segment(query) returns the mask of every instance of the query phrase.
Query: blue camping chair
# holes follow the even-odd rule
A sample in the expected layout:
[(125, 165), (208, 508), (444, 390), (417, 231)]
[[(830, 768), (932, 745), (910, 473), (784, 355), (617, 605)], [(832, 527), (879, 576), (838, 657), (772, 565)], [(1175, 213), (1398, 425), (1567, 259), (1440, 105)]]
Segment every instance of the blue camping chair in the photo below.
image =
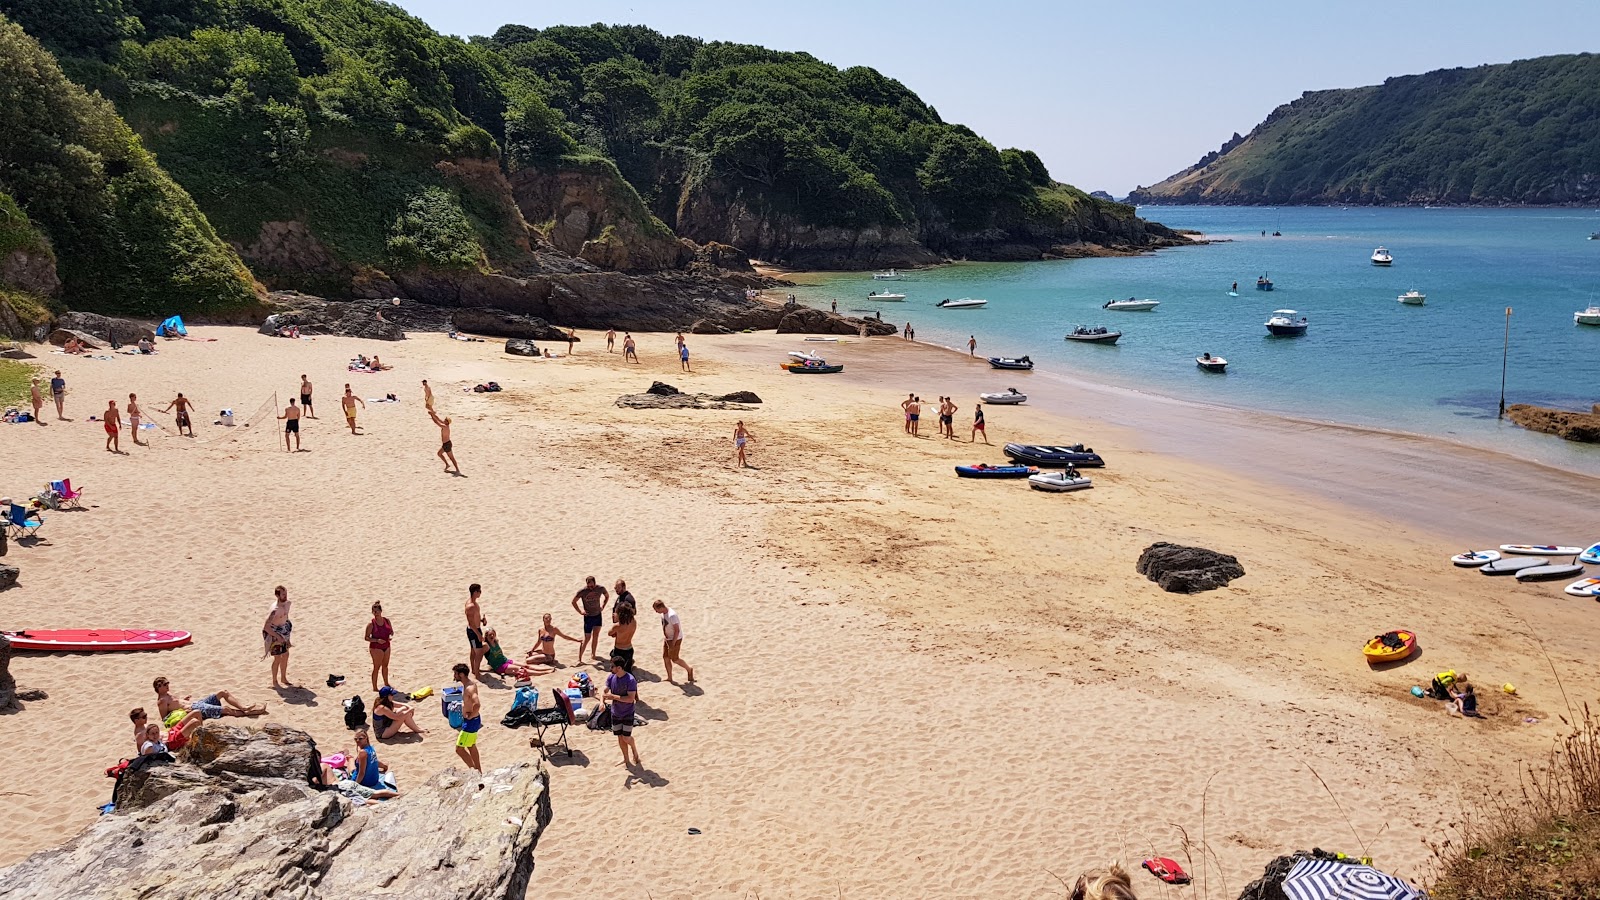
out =
[(7, 523), (13, 528), (13, 536), (18, 539), (32, 537), (37, 537), (37, 531), (42, 524), (42, 517), (36, 515), (30, 516), (28, 511), (23, 507), (14, 503), (9, 507), (9, 515)]

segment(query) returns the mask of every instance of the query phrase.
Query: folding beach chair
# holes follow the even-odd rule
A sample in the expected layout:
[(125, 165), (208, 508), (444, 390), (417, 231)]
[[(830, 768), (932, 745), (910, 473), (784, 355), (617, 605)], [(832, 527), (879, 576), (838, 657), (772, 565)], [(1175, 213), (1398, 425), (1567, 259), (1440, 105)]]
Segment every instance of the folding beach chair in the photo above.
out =
[(52, 483), (52, 486), (60, 496), (66, 508), (82, 508), (81, 499), (84, 494), (81, 489), (75, 490), (72, 486), (69, 478), (61, 481)]
[[(570, 702), (562, 690), (558, 689), (554, 691), (555, 707), (534, 710), (531, 723), (537, 731), (530, 742), (539, 749), (542, 757), (548, 759), (554, 747), (564, 749), (569, 759), (573, 754), (567, 739), (567, 729), (569, 725), (575, 725), (576, 721)], [(554, 741), (546, 740), (546, 732), (559, 727), (559, 732)]]
[(28, 511), (23, 507), (14, 503), (10, 505), (8, 523), (13, 530), (13, 537), (18, 539), (32, 537), (37, 537), (37, 531), (42, 524), (42, 517), (36, 515), (30, 516)]

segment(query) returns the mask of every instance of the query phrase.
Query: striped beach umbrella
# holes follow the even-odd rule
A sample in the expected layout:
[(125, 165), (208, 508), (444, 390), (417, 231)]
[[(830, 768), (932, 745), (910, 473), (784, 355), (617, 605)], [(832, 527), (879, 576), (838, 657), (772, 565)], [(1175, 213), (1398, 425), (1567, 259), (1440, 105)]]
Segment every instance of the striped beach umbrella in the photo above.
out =
[(1365, 865), (1359, 865), (1333, 860), (1303, 859), (1296, 863), (1282, 883), (1282, 890), (1289, 900), (1424, 900), (1426, 894), (1414, 888), (1405, 881)]

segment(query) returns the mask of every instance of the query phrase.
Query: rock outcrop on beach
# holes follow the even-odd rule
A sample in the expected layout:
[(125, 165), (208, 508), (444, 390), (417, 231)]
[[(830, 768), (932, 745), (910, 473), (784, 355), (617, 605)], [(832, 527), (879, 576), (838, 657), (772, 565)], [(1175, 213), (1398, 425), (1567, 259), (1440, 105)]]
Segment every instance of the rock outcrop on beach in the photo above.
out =
[[(21, 709), (23, 702), (47, 699), (47, 694), (40, 690), (18, 690), (14, 677), (9, 670), (12, 654), (12, 643), (6, 635), (0, 633), (0, 712), (13, 712)], [(17, 568), (9, 566), (0, 566), (0, 572), (9, 568), (14, 582)]]
[(36, 853), (20, 864), (0, 871), (0, 895), (52, 900), (107, 895), (111, 883), (117, 896), (231, 900), (273, 897), (319, 898), (326, 900), (392, 895), (422, 900), (521, 900), (528, 889), (536, 842), (551, 816), (546, 773), (538, 764), (522, 763), (480, 774), (447, 769), (413, 786), (402, 783), (402, 796), (377, 806), (358, 808), (336, 791), (316, 791), (307, 782), (308, 769), (316, 764), (317, 748), (305, 732), (280, 726), (242, 729), (207, 722), (175, 763), (154, 765), (125, 779), (116, 813), (101, 817), (61, 847)]
[[(17, 566), (0, 564), (0, 592), (15, 586), (20, 576), (20, 570)], [(6, 541), (0, 541), (0, 556), (5, 555)]]
[(751, 404), (761, 404), (761, 398), (752, 391), (738, 391), (723, 395), (697, 394), (685, 394), (672, 385), (656, 381), (644, 393), (624, 395), (615, 400), (615, 405), (621, 408), (650, 409), (724, 409), (745, 410), (754, 408)]
[(843, 316), (825, 310), (802, 306), (788, 309), (776, 325), (777, 334), (790, 334), (855, 335), (861, 334), (880, 336), (897, 334), (898, 329), (896, 325), (878, 320)]
[(105, 316), (93, 313), (79, 312), (67, 312), (57, 318), (55, 326), (91, 336), (107, 343), (114, 342), (124, 345), (135, 345), (141, 340), (155, 341), (154, 325), (137, 320)]
[(1591, 443), (1600, 443), (1600, 404), (1595, 404), (1589, 413), (1578, 412), (1541, 407), (1524, 404), (1513, 404), (1507, 408), (1507, 415), (1513, 422), (1527, 429), (1556, 435), (1568, 441)]
[(1158, 542), (1146, 548), (1141, 554), (1136, 567), (1138, 572), (1157, 584), (1165, 591), (1177, 593), (1195, 593), (1225, 586), (1234, 579), (1244, 576), (1245, 572), (1236, 557), (1203, 548)]

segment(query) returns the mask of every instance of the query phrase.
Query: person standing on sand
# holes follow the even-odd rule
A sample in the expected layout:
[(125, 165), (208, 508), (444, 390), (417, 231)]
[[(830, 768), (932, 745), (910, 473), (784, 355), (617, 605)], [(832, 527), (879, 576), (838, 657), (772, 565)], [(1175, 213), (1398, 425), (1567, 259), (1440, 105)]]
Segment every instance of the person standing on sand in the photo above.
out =
[(915, 399), (915, 394), (908, 394), (907, 400), (903, 401), (901, 405), (903, 411), (904, 419), (903, 431), (907, 434), (911, 434), (911, 418), (910, 407)]
[(484, 640), (484, 628), (486, 621), (480, 602), (481, 585), (474, 583), (469, 586), (469, 596), (464, 609), (466, 621), (467, 638), (469, 645), (470, 671), (474, 677), (481, 677), (480, 665), (486, 650), (486, 644)]
[(33, 418), (36, 424), (41, 426), (44, 424), (40, 418), (40, 414), (43, 404), (43, 399), (38, 377), (31, 378), (30, 393), (30, 397), (33, 413)]
[(434, 407), (434, 400), (432, 391), (427, 379), (422, 379), (421, 382), (424, 394), (425, 408), (431, 412)]
[(608, 354), (614, 352), (615, 336), (614, 328), (608, 328), (606, 335), (606, 341)]
[(969, 442), (975, 442), (977, 433), (983, 433), (985, 444), (989, 444), (986, 433), (984, 410), (981, 402), (975, 405), (975, 414), (972, 432)]
[(287, 669), (292, 641), (291, 603), (288, 598), (286, 587), (279, 584), (274, 590), (275, 599), (263, 626), (264, 656), (271, 656), (271, 675), (274, 688), (285, 687), (298, 687), (290, 682), (287, 675)]
[(908, 321), (907, 326), (907, 339), (913, 341), (915, 340), (915, 329)]
[(568, 357), (572, 356), (574, 351), (574, 345), (577, 339), (574, 328), (569, 327), (566, 334), (566, 341), (568, 344)]
[(903, 340), (910, 340), (911, 330), (911, 325), (908, 321), (903, 328), (902, 334)]
[(176, 426), (181, 437), (186, 427), (190, 438), (195, 436), (190, 413), (192, 402), (180, 391), (175, 398), (161, 412), (165, 413), (176, 409)]
[(622, 765), (630, 765), (628, 753), (632, 752), (632, 767), (642, 767), (632, 732), (635, 705), (637, 701), (637, 681), (627, 670), (621, 657), (614, 657), (611, 661), (611, 674), (607, 679), (603, 700), (610, 704), (612, 731), (616, 735), (623, 758)]
[(594, 575), (585, 578), (585, 586), (577, 591), (571, 601), (574, 610), (583, 617), (584, 636), (580, 644), (580, 654), (577, 662), (582, 665), (585, 647), (589, 647), (592, 658), (598, 663), (598, 641), (600, 629), (603, 625), (603, 614), (611, 596), (604, 587), (597, 585)]
[(482, 725), (478, 686), (472, 679), (468, 665), (458, 662), (453, 668), (453, 680), (462, 685), (462, 725), (456, 744), (456, 752), (465, 764), (482, 775), (482, 770), (479, 751), (477, 747), (478, 735)]
[(381, 603), (375, 601), (371, 607), (372, 618), (367, 625), (363, 637), (368, 642), (372, 663), (372, 671), (371, 675), (373, 690), (379, 691), (381, 676), (383, 686), (389, 683), (388, 668), (394, 630), (390, 621), (383, 614)]
[(683, 639), (681, 620), (677, 612), (658, 599), (652, 603), (652, 609), (660, 615), (663, 632), (663, 659), (668, 683), (676, 683), (673, 678), (673, 669), (674, 663), (682, 667), (687, 674), (687, 681), (691, 684), (695, 683), (693, 668), (681, 658), (681, 650)]
[(637, 629), (636, 606), (632, 603), (617, 602), (613, 608), (614, 626), (607, 632), (613, 639), (614, 645), (611, 655), (614, 659), (621, 659), (625, 670), (631, 673), (634, 666), (634, 652), (632, 641)]
[(60, 370), (55, 370), (50, 382), (52, 396), (57, 412), (58, 420), (64, 420), (64, 401), (66, 390), (66, 384)]
[(301, 409), (295, 405), (295, 399), (291, 398), (288, 406), (282, 415), (276, 418), (285, 422), (284, 430), (286, 452), (290, 452), (290, 435), (293, 435), (293, 452), (300, 452), (300, 427)]
[(356, 404), (359, 403), (364, 411), (365, 405), (364, 400), (352, 394), (351, 384), (346, 383), (344, 387), (344, 393), (341, 399), (342, 407), (350, 430), (353, 435), (358, 434), (356, 422)]
[(121, 453), (120, 448), (119, 434), (121, 423), (121, 416), (115, 401), (108, 401), (108, 407), (103, 414), (104, 428), (107, 435), (105, 448), (108, 452)]
[(313, 389), (312, 384), (303, 373), (300, 388), (300, 404), (308, 418), (315, 419), (312, 399)]
[(677, 347), (682, 348), (685, 343), (685, 338), (681, 330), (675, 333), (675, 343)]
[(436, 454), (445, 465), (445, 472), (450, 472), (452, 465), (456, 474), (460, 474), (459, 465), (453, 454), (453, 441), (451, 435), (451, 425), (452, 419), (448, 416), (441, 420), (431, 407), (428, 411), (432, 420), (440, 429), (440, 435), (441, 445)]
[(743, 421), (739, 419), (734, 432), (734, 442), (736, 450), (736, 459), (740, 468), (749, 468), (746, 453), (746, 445), (748, 441), (753, 440), (753, 436), (747, 429)]
[(635, 363), (639, 362), (636, 352), (636, 344), (630, 333), (625, 333), (623, 344), (625, 361), (631, 360)]
[(968, 342), (969, 352), (969, 356), (975, 358), (975, 352), (976, 344), (975, 335), (971, 335)]
[(686, 343), (680, 340), (678, 347), (680, 359), (680, 364), (682, 372), (692, 372), (689, 360), (689, 350)]
[(142, 412), (137, 402), (136, 394), (130, 392), (126, 408), (128, 418), (134, 444), (140, 446), (147, 446), (147, 443), (139, 441), (139, 430), (142, 416)]
[(953, 398), (946, 397), (944, 410), (941, 416), (941, 426), (947, 439), (954, 440), (954, 432), (953, 419), (954, 413), (959, 410), (959, 406), (953, 402)]
[(920, 437), (920, 427), (919, 423), (921, 410), (921, 404), (920, 397), (913, 396), (907, 407), (907, 412), (909, 419), (910, 434), (914, 437)]

